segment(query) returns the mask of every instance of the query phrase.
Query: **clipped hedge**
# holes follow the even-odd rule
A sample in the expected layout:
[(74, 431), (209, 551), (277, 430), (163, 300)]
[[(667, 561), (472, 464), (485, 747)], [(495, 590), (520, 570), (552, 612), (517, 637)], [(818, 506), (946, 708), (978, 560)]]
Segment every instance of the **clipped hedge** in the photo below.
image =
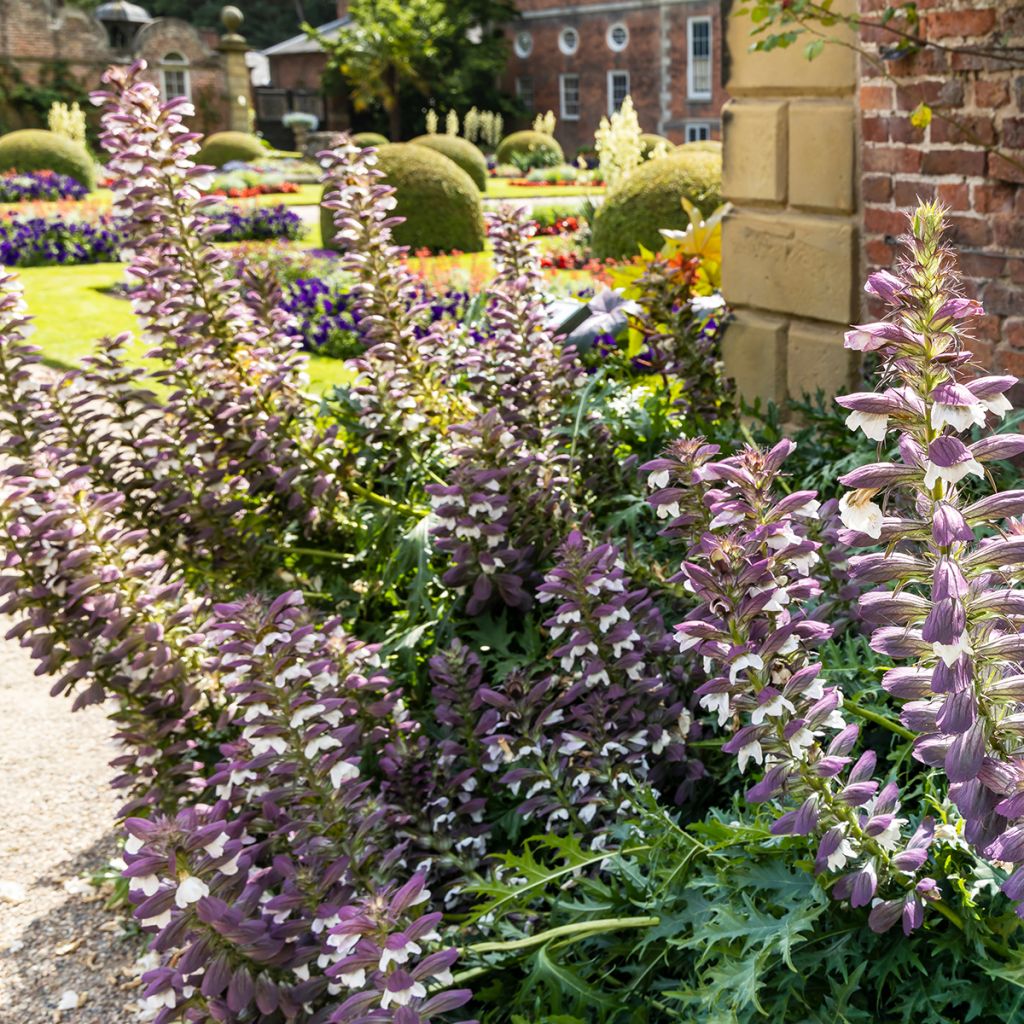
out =
[(659, 229), (684, 229), (689, 221), (679, 199), (685, 196), (707, 215), (721, 203), (721, 156), (712, 152), (688, 151), (681, 147), (667, 156), (649, 161), (639, 167), (607, 194), (594, 219), (591, 249), (598, 258), (628, 258), (637, 254), (639, 245), (651, 250), (659, 250), (664, 242)]
[(676, 147), (670, 140), (656, 133), (643, 133), (641, 136), (641, 153), (644, 160), (648, 159), (655, 148), (662, 144), (666, 144), (671, 152)]
[(376, 147), (388, 144), (389, 140), (384, 135), (373, 132), (360, 132), (353, 134), (352, 139), (353, 143), (361, 148)]
[(721, 154), (722, 150), (722, 142), (719, 140), (702, 140), (685, 143), (678, 148), (688, 152), (707, 152)]
[(248, 133), (232, 131), (224, 131), (209, 136), (205, 140), (196, 158), (198, 164), (212, 165), (219, 168), (232, 161), (250, 162), (267, 155), (267, 150), (259, 138)]
[(97, 172), (95, 161), (83, 146), (55, 133), (46, 130), (29, 129), (12, 132), (0, 138), (0, 173), (10, 171), (22, 172), (49, 171), (68, 176), (90, 190), (95, 189)]
[[(479, 252), (485, 248), (485, 230), (480, 193), (470, 176), (448, 158), (424, 146), (398, 143), (384, 145), (378, 151), (378, 166), (384, 173), (384, 181), (395, 188), (397, 204), (393, 215), (405, 218), (405, 222), (394, 227), (394, 237), (397, 243), (414, 249), (428, 248), (433, 251)], [(331, 211), (321, 208), (321, 221), (324, 243), (331, 249), (334, 230)]]
[(412, 144), (426, 147), (447, 157), (466, 172), (482, 193), (487, 188), (488, 171), (486, 159), (478, 147), (467, 140), (455, 136), (435, 134), (426, 134), (410, 140)]
[(513, 157), (531, 156), (541, 158), (531, 166), (551, 166), (564, 162), (564, 153), (559, 143), (552, 137), (544, 133), (530, 130), (525, 130), (510, 134), (500, 142), (495, 155), (496, 164), (513, 164)]

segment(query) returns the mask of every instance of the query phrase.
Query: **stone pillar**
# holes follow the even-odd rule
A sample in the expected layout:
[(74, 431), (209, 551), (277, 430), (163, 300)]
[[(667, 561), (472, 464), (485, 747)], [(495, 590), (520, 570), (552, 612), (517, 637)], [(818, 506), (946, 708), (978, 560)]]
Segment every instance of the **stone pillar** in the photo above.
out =
[(228, 102), (228, 130), (246, 132), (253, 131), (253, 101), (250, 73), (244, 56), (249, 48), (245, 39), (239, 32), (244, 20), (244, 14), (235, 6), (226, 6), (221, 13), (221, 19), (226, 31), (219, 41), (217, 49), (221, 53), (225, 76)]
[(745, 399), (779, 402), (820, 389), (834, 394), (854, 383), (857, 359), (843, 348), (843, 331), (859, 314), (857, 57), (852, 50), (831, 44), (813, 62), (805, 59), (803, 43), (767, 53), (751, 52), (750, 18), (733, 14), (725, 18), (729, 101), (723, 110), (723, 194), (732, 205), (723, 225), (723, 292), (737, 314), (722, 340), (725, 367)]

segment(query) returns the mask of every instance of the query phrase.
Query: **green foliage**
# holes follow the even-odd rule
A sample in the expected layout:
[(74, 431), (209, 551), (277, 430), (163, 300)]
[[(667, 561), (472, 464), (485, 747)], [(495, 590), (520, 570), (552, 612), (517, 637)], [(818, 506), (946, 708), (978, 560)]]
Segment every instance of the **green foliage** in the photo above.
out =
[(501, 26), (514, 11), (508, 0), (355, 0), (349, 5), (350, 25), (334, 39), (318, 37), (328, 57), (327, 84), (341, 84), (351, 97), (355, 110), (371, 115), (382, 113), (392, 140), (402, 139), (413, 121), (422, 130), (422, 99), (429, 95), (441, 108), (467, 108), (472, 104), (506, 110), (510, 102), (501, 100), (494, 84), (505, 63), (507, 46)]
[(649, 158), (653, 150), (661, 144), (665, 144), (671, 150), (676, 148), (672, 142), (663, 136), (653, 133), (643, 133), (641, 136), (641, 150), (642, 156), (645, 160)]
[(532, 168), (553, 166), (564, 162), (564, 154), (560, 145), (554, 138), (544, 133), (531, 130), (525, 130), (510, 134), (501, 141), (496, 152), (496, 160), (498, 164), (513, 164), (524, 172)]
[(355, 144), (365, 148), (368, 147), (377, 147), (388, 144), (390, 140), (384, 135), (374, 132), (360, 132), (353, 135), (352, 139)]
[(22, 172), (48, 170), (72, 177), (91, 190), (96, 186), (96, 165), (86, 149), (66, 138), (50, 131), (38, 129), (28, 129), (10, 133), (0, 138), (0, 172), (12, 170)]
[(486, 159), (478, 147), (472, 143), (460, 137), (439, 134), (435, 135), (422, 135), (412, 140), (412, 144), (426, 147), (445, 156), (467, 173), (481, 192), (486, 190), (488, 175)]
[(670, 155), (644, 163), (609, 192), (594, 218), (592, 248), (598, 258), (628, 258), (636, 255), (640, 246), (653, 251), (660, 249), (664, 242), (659, 229), (686, 229), (688, 218), (680, 202), (684, 197), (707, 215), (721, 204), (721, 158), (714, 153), (690, 152), (679, 148)]
[(722, 142), (719, 140), (701, 140), (684, 143), (677, 148), (681, 151), (690, 153), (703, 152), (715, 153), (721, 156), (722, 150)]
[[(448, 158), (423, 146), (408, 144), (387, 144), (378, 150), (378, 162), (385, 175), (384, 181), (397, 189), (395, 216), (405, 218), (405, 222), (394, 229), (396, 242), (416, 250), (479, 252), (484, 249), (485, 232), (480, 194), (472, 179)], [(322, 210), (322, 224), (325, 240), (333, 235), (330, 211)]]
[(205, 139), (196, 158), (197, 163), (211, 165), (218, 168), (232, 161), (248, 162), (266, 156), (267, 150), (259, 138), (248, 133), (233, 131), (225, 131), (212, 134)]

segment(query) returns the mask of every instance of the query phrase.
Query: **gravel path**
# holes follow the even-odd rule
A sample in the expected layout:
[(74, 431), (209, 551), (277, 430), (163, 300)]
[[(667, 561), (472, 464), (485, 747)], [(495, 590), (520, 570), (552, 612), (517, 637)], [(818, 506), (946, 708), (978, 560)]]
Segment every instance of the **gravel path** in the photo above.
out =
[[(136, 1021), (136, 960), (142, 948), (138, 939), (126, 938), (120, 917), (105, 910), (102, 891), (83, 881), (102, 871), (116, 853), (113, 824), (117, 802), (108, 785), (113, 747), (102, 709), (94, 707), (72, 714), (69, 701), (49, 696), (49, 681), (35, 677), (29, 657), (13, 642), (0, 640), (0, 837), (0, 1024), (126, 1024)], [(11, 624), (0, 616), (0, 638)]]

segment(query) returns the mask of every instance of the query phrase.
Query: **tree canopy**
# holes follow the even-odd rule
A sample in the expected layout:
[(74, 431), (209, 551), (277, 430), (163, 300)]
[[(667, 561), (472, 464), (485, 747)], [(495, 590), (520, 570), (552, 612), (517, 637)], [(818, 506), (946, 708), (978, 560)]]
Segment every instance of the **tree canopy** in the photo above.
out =
[(509, 100), (501, 95), (496, 83), (506, 59), (506, 42), (500, 26), (516, 13), (511, 0), (353, 0), (349, 9), (353, 23), (334, 40), (320, 39), (328, 55), (327, 86), (346, 89), (356, 110), (386, 121), (390, 138), (398, 139), (421, 130), (425, 106), (465, 110), (472, 107), (509, 110)]

